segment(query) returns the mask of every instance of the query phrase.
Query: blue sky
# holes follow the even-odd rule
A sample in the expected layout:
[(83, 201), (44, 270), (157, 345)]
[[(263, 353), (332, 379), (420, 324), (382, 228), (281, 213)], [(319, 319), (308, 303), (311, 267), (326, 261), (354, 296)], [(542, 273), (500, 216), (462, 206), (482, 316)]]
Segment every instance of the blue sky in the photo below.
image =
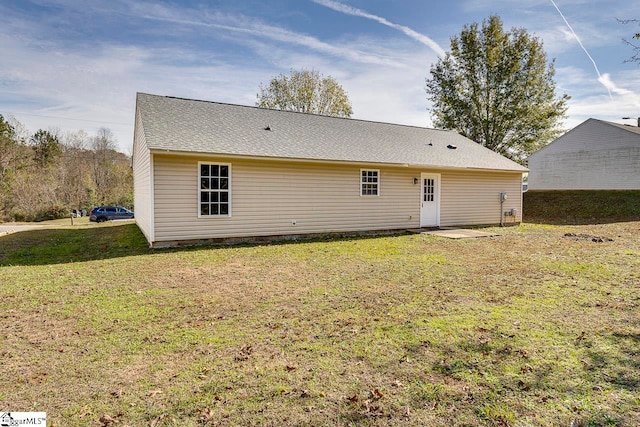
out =
[(622, 116), (640, 116), (640, 66), (624, 62), (633, 52), (620, 40), (640, 30), (637, 24), (621, 25), (616, 19), (640, 18), (640, 3), (627, 0), (455, 0), (447, 2), (420, 0), (202, 0), (198, 1), (122, 0), (0, 0), (0, 115), (16, 117), (32, 133), (41, 128), (58, 127), (62, 132), (82, 129), (93, 134), (100, 126), (112, 129), (123, 152), (131, 151), (136, 91), (254, 106), (259, 84), (293, 68), (315, 69), (338, 80), (348, 93), (353, 105), (353, 118), (423, 126), (432, 126), (424, 86), (430, 67), (449, 46), (450, 36), (458, 34), (465, 24), (482, 21), (491, 14), (499, 14), (506, 28), (522, 27), (542, 39), (549, 58), (555, 58), (557, 90), (572, 97), (564, 127), (569, 129), (590, 117), (630, 124)]

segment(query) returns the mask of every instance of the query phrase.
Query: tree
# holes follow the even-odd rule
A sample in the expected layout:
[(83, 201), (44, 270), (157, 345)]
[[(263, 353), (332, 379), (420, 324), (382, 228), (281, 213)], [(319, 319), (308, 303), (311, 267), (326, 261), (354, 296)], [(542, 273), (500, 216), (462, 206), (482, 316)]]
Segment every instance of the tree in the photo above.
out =
[(87, 188), (92, 186), (93, 180), (91, 179), (93, 170), (92, 166), (93, 152), (87, 149), (90, 137), (83, 129), (75, 132), (66, 132), (61, 138), (64, 163), (59, 169), (57, 180), (60, 188), (59, 194), (63, 205), (71, 209), (86, 208), (90, 205), (87, 195)]
[(26, 147), (22, 133), (24, 128), (22, 124), (18, 122), (13, 118), (6, 120), (0, 113), (0, 184), (2, 184), (8, 175), (23, 167), (28, 160), (29, 156), (28, 148)]
[[(640, 64), (640, 44), (637, 42), (631, 41), (623, 37), (622, 41), (632, 48), (633, 53), (631, 57), (624, 62), (635, 62)], [(640, 20), (636, 19), (632, 19), (622, 20), (618, 19), (618, 22), (622, 24), (627, 24), (631, 23), (640, 25)], [(640, 40), (640, 31), (632, 36), (633, 39)]]
[(525, 29), (515, 29), (505, 33), (499, 16), (491, 15), (488, 20), (484, 20), (480, 29), (477, 23), (465, 25), (460, 35), (451, 38), (451, 51), (431, 67), (431, 79), (426, 79), (426, 92), (432, 103), (432, 113), (435, 126), (446, 129), (452, 129), (494, 151), (520, 162), (527, 156), (557, 137), (561, 131), (558, 127), (567, 109), (568, 94), (555, 98), (554, 66), (553, 61), (548, 65), (542, 43), (537, 37), (530, 36)]
[(91, 146), (93, 153), (93, 183), (95, 190), (94, 196), (102, 203), (123, 204), (128, 205), (132, 205), (132, 169), (130, 163), (130, 159), (125, 155), (116, 151), (117, 146), (114, 134), (110, 129), (105, 128), (101, 128), (91, 142)]
[(30, 141), (34, 152), (34, 161), (40, 166), (46, 166), (54, 162), (59, 157), (62, 152), (62, 148), (57, 136), (48, 131), (39, 130), (31, 137)]
[(6, 174), (7, 173), (14, 149), (17, 144), (14, 127), (4, 119), (4, 118), (0, 113), (0, 183), (2, 183)]
[(299, 70), (292, 70), (290, 76), (282, 74), (271, 79), (270, 84), (266, 87), (260, 84), (259, 88), (260, 92), (257, 96), (258, 100), (256, 105), (263, 108), (268, 108), (340, 117), (350, 117), (353, 112), (352, 107), (346, 92), (338, 82), (330, 76), (324, 77), (317, 71)]
[(80, 208), (89, 209), (99, 203), (133, 206), (131, 158), (116, 151), (117, 147), (113, 133), (108, 129), (100, 129), (94, 138), (82, 130), (72, 133), (52, 129), (48, 131), (40, 130), (31, 136), (21, 123), (12, 118), (7, 121), (0, 114), (0, 221), (9, 219), (20, 220), (39, 220), (69, 214), (70, 210)]

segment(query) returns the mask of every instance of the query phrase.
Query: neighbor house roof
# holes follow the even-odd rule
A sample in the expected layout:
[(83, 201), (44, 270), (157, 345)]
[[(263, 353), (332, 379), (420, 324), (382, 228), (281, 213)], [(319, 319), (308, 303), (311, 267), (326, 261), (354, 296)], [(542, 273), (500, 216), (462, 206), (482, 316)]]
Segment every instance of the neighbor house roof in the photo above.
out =
[(137, 106), (147, 146), (153, 152), (198, 153), (300, 160), (309, 160), (382, 164), (428, 167), (501, 170), (508, 171), (527, 171), (524, 167), (454, 132), (410, 126), (324, 116), (220, 103), (138, 93)]
[(589, 118), (547, 145), (529, 156), (528, 160), (537, 158), (541, 155), (550, 156), (563, 153), (573, 153), (583, 151), (608, 151), (613, 149), (622, 150), (632, 148), (636, 148), (640, 146), (640, 127), (605, 121), (593, 118)]

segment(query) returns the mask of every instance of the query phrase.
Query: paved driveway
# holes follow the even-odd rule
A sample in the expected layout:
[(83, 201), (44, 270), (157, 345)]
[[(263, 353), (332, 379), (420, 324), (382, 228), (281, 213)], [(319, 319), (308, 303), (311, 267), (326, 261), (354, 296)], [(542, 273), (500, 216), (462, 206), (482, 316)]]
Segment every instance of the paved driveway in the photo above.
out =
[(16, 232), (29, 230), (36, 229), (43, 227), (42, 225), (38, 225), (12, 224), (0, 224), (0, 236)]

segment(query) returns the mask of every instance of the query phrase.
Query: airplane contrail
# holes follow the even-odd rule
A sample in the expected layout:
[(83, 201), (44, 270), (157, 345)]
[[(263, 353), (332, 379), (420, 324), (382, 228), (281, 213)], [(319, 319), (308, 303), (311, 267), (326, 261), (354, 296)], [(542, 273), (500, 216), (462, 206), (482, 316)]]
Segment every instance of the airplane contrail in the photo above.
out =
[(569, 23), (566, 18), (557, 5), (554, 0), (550, 0), (553, 5), (562, 18), (574, 37), (577, 41), (584, 52), (591, 61), (598, 76), (598, 81), (607, 89), (610, 98), (612, 98), (611, 89), (607, 83), (608, 82), (612, 83), (609, 78), (608, 74), (602, 75), (601, 74), (594, 59), (589, 53), (572, 27)]
[(342, 13), (350, 15), (357, 16), (372, 20), (384, 25), (398, 30), (417, 41), (429, 47), (441, 57), (445, 57), (445, 52), (439, 44), (429, 37), (405, 26), (391, 22), (384, 18), (350, 6), (331, 0), (311, 0), (315, 3)]

